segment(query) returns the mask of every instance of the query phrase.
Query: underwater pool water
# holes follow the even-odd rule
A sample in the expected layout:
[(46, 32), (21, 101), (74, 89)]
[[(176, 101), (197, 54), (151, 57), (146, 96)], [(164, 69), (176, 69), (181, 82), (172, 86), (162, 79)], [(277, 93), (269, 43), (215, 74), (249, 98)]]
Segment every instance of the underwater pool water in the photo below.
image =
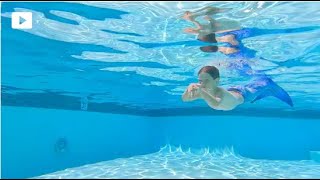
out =
[[(318, 90), (320, 75), (320, 46), (319, 7), (316, 2), (145, 2), (1, 2), (1, 48), (2, 178), (174, 178), (320, 178), (319, 155), (320, 143), (320, 94)], [(197, 74), (199, 69), (206, 65), (216, 65), (220, 71), (220, 85), (226, 87), (247, 83), (251, 72), (262, 72), (284, 89), (292, 99), (293, 107), (271, 96), (252, 103), (245, 103), (231, 111), (219, 111), (211, 109), (201, 100), (186, 103), (181, 100), (181, 96), (188, 84), (198, 81)], [(248, 33), (241, 42), (247, 64), (218, 52), (206, 53), (200, 50), (201, 43), (195, 35), (183, 33), (183, 29), (193, 25), (180, 18), (185, 10), (195, 10), (206, 6), (210, 6), (233, 9), (215, 16), (218, 20), (226, 18), (239, 23)], [(33, 29), (15, 29), (11, 27), (11, 12), (32, 12)], [(200, 23), (206, 21), (200, 17)]]

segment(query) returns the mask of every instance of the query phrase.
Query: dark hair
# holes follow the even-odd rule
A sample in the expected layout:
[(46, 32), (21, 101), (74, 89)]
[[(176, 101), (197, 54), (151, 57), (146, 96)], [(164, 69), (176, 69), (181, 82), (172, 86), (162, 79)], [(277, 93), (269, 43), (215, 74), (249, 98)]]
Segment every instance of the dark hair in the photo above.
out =
[(217, 52), (218, 50), (218, 46), (203, 46), (199, 48), (201, 49), (200, 50), (204, 52)]
[(220, 77), (219, 70), (214, 66), (205, 66), (203, 67), (199, 70), (198, 75), (201, 73), (206, 73), (210, 75), (213, 79), (219, 78)]
[(211, 43), (217, 43), (217, 42), (216, 38), (215, 33), (213, 33), (206, 35), (202, 36), (198, 36), (198, 40), (201, 41)]

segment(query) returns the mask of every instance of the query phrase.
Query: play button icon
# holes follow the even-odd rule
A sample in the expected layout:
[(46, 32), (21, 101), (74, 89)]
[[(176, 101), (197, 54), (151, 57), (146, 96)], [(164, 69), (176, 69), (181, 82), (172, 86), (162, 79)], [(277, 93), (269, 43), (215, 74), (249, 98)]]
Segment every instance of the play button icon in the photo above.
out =
[(24, 23), (26, 20), (24, 18), (20, 17), (19, 19), (19, 23), (20, 25)]
[(32, 13), (30, 12), (13, 12), (12, 15), (12, 28), (15, 29), (31, 29), (32, 27)]

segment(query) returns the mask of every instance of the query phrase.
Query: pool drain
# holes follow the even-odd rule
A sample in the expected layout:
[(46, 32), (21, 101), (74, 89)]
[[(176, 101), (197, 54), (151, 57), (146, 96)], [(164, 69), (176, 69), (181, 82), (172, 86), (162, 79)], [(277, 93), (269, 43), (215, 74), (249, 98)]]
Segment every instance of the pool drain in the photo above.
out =
[(60, 138), (56, 141), (55, 146), (55, 152), (58, 153), (62, 153), (66, 151), (67, 147), (67, 142), (66, 138)]

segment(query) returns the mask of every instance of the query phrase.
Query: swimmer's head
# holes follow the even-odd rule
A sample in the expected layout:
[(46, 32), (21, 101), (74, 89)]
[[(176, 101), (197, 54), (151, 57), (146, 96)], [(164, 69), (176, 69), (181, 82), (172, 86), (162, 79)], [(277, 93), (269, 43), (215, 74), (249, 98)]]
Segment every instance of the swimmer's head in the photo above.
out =
[(219, 83), (220, 75), (219, 70), (214, 66), (205, 66), (199, 70), (198, 75), (199, 82), (201, 87), (206, 88), (213, 88), (217, 87)]
[(217, 47), (219, 46), (202, 46), (204, 47), (200, 47), (200, 50), (204, 52), (217, 52), (219, 48)]

